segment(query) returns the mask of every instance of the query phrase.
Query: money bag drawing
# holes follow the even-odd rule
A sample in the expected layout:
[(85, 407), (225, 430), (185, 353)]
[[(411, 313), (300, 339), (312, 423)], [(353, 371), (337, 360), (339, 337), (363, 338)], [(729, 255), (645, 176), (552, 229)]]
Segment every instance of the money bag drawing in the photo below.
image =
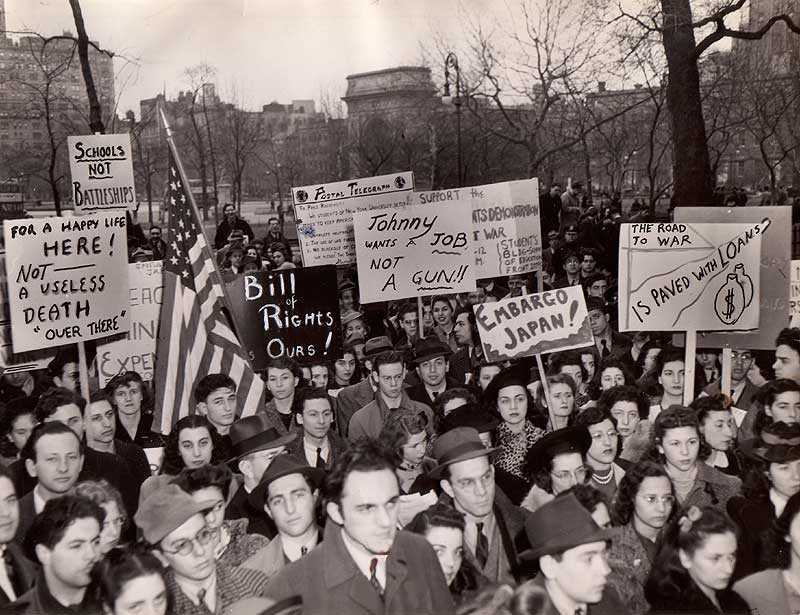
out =
[(732, 325), (736, 323), (753, 300), (754, 292), (752, 280), (746, 272), (742, 263), (735, 265), (734, 272), (728, 274), (725, 282), (716, 293), (714, 304), (715, 311), (721, 322), (727, 325)]

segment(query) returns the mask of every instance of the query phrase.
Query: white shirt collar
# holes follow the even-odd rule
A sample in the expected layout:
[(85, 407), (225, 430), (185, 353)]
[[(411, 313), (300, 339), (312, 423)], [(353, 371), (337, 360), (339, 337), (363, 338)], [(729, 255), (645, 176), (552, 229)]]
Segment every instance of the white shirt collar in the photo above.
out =
[[(306, 441), (305, 437), (303, 437), (303, 442), (304, 452), (306, 460), (311, 467), (314, 467), (316, 463), (316, 455), (317, 445)], [(321, 447), (321, 456), (326, 463), (329, 459), (330, 447), (328, 436), (327, 435)]]
[(46, 499), (41, 495), (40, 485), (37, 483), (33, 490), (33, 495), (34, 511), (38, 514), (43, 510), (46, 503)]
[(317, 545), (319, 537), (319, 531), (317, 527), (310, 538), (303, 541), (296, 540), (292, 537), (284, 535), (280, 535), (280, 538), (283, 551), (286, 557), (293, 562), (302, 557), (302, 548), (305, 547), (309, 552)]
[(370, 566), (372, 559), (377, 558), (376, 576), (382, 587), (386, 589), (386, 580), (387, 576), (386, 569), (386, 563), (389, 554), (379, 555), (368, 554), (351, 540), (342, 527), (341, 534), (345, 547), (359, 570), (368, 580), (370, 577)]
[(176, 583), (193, 604), (199, 605), (199, 593), (203, 588), (206, 592), (205, 597), (205, 604), (213, 614), (216, 610), (216, 605), (217, 575), (215, 571), (209, 578), (200, 583), (195, 582), (189, 579), (175, 577)]
[(776, 517), (779, 517), (782, 513), (785, 507), (788, 502), (788, 498), (777, 492), (774, 488), (770, 488), (769, 493), (769, 498), (772, 504), (774, 505), (776, 513)]

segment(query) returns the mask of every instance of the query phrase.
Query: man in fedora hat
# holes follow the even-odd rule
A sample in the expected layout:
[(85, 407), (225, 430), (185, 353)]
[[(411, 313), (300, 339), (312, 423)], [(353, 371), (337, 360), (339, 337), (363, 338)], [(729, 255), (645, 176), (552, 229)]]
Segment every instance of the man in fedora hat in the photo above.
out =
[[(545, 615), (588, 615), (595, 610), (604, 610), (603, 599), (607, 581), (611, 571), (606, 559), (607, 543), (611, 540), (612, 529), (600, 529), (590, 514), (571, 493), (543, 505), (525, 521), (525, 532), (531, 548), (520, 554), (520, 560), (538, 562), (540, 573), (532, 582), (546, 591), (551, 603)], [(625, 610), (613, 611), (622, 615)]]
[(424, 537), (397, 529), (400, 491), (392, 454), (370, 439), (356, 444), (345, 452), (325, 479), (324, 492), (329, 520), (325, 528), (324, 541), (305, 556), (287, 566), (271, 579), (266, 594), (278, 600), (294, 595), (302, 596), (304, 615), (358, 615), (395, 614), (436, 615), (453, 612), (453, 605), (441, 567), (433, 550)]
[(364, 364), (369, 373), (367, 378), (355, 384), (342, 388), (336, 397), (336, 417), (340, 435), (348, 438), (348, 429), (350, 420), (357, 411), (374, 400), (377, 390), (377, 383), (372, 374), (372, 360), (377, 354), (394, 349), (388, 337), (384, 336), (369, 338), (364, 346)]
[(439, 480), (443, 492), (438, 501), (452, 506), (465, 515), (464, 555), (485, 576), (492, 582), (513, 584), (517, 563), (516, 538), (523, 530), (525, 513), (511, 502), (496, 486), (494, 468), (488, 456), (497, 449), (486, 448), (477, 430), (471, 427), (457, 427), (441, 435), (434, 444), (433, 451), (437, 464), (429, 473), (430, 478)]
[(321, 483), (325, 473), (290, 455), (279, 455), (265, 472), (260, 483), (248, 497), (253, 508), (261, 508), (274, 521), (278, 534), (268, 545), (245, 561), (242, 565), (258, 570), (270, 578), (290, 563), (305, 555), (319, 543), (320, 530), (316, 522), (316, 507)]
[(229, 520), (244, 518), (249, 519), (248, 531), (272, 538), (275, 534), (275, 526), (260, 507), (254, 508), (249, 501), (249, 495), (258, 485), (265, 471), (276, 457), (284, 452), (287, 445), (296, 438), (297, 433), (281, 434), (262, 413), (240, 419), (233, 424), (230, 431), (232, 457), (227, 463), (236, 466), (243, 476), (243, 482), (226, 507), (225, 518)]
[(409, 388), (407, 392), (410, 399), (432, 407), (439, 396), (447, 390), (461, 386), (459, 382), (447, 374), (450, 368), (449, 358), (453, 353), (448, 345), (435, 336), (419, 339), (414, 346), (413, 361), (416, 373), (419, 378), (419, 383)]
[(404, 382), (406, 374), (404, 354), (398, 351), (389, 351), (377, 355), (372, 362), (372, 373), (377, 382), (378, 390), (374, 400), (356, 412), (350, 420), (348, 431), (348, 437), (352, 443), (362, 437), (378, 438), (386, 418), (390, 413), (401, 408), (409, 411), (413, 414), (425, 413), (431, 425), (433, 421), (433, 412), (428, 405), (410, 399), (404, 389)]
[(247, 597), (265, 596), (266, 576), (255, 570), (242, 567), (235, 568), (215, 560), (216, 533), (220, 530), (211, 528), (206, 524), (205, 513), (215, 505), (213, 500), (197, 501), (175, 484), (168, 484), (157, 489), (145, 499), (134, 517), (137, 526), (156, 557), (168, 568), (166, 576), (167, 584), (172, 600), (172, 615), (206, 615), (210, 613), (237, 612), (233, 606), (237, 601)]

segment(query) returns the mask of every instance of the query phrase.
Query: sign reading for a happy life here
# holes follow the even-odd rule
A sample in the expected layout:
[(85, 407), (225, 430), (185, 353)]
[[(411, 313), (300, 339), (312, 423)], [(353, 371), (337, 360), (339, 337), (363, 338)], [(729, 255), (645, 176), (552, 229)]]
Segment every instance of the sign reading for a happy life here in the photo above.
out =
[(4, 221), (4, 234), (13, 349), (17, 352), (70, 344), (127, 332), (130, 326), (126, 218), (125, 212), (104, 212), (81, 217), (56, 217)]
[(766, 219), (756, 224), (712, 224), (646, 223), (622, 224), (620, 232), (619, 270), (619, 326), (621, 331), (641, 331), (744, 330), (757, 328), (759, 324), (759, 304), (761, 239), (771, 223)]
[(137, 206), (132, 161), (132, 151), (130, 137), (128, 133), (124, 134), (68, 136), (68, 151), (70, 164), (72, 193), (76, 214), (83, 214), (97, 211), (127, 209), (133, 211)]
[(305, 267), (323, 265), (341, 265), (354, 263), (356, 259), (353, 225), (353, 216), (357, 212), (389, 208), (399, 209), (409, 204), (414, 184), (413, 172), (400, 173), (301, 187), (293, 187), (292, 191), (298, 237)]
[(582, 286), (572, 286), (565, 288), (475, 305), (474, 309), (479, 335), (487, 362), (498, 362), (548, 352), (552, 352), (590, 346), (594, 343)]
[(407, 208), (360, 212), (354, 214), (354, 222), (360, 297), (362, 304), (414, 297), (474, 291), (476, 287), (471, 218), (457, 204), (412, 205)]

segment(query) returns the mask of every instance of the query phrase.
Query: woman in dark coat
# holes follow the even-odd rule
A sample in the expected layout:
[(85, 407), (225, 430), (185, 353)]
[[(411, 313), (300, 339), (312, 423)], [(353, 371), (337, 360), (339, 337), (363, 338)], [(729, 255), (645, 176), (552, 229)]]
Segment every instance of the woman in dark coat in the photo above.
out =
[(651, 613), (736, 614), (749, 612), (747, 605), (730, 587), (736, 560), (737, 542), (736, 527), (726, 514), (710, 506), (702, 508), (692, 506), (685, 514), (674, 520), (666, 527), (662, 543), (645, 586), (645, 596), (651, 607)]
[(750, 461), (743, 488), (743, 495), (732, 498), (727, 505), (728, 513), (742, 531), (742, 540), (740, 544), (735, 578), (741, 578), (763, 569), (759, 563), (768, 555), (764, 550), (764, 536), (783, 511), (789, 498), (800, 492), (800, 424), (790, 424), (780, 422), (770, 424), (763, 428), (760, 436), (742, 443), (740, 449)]

